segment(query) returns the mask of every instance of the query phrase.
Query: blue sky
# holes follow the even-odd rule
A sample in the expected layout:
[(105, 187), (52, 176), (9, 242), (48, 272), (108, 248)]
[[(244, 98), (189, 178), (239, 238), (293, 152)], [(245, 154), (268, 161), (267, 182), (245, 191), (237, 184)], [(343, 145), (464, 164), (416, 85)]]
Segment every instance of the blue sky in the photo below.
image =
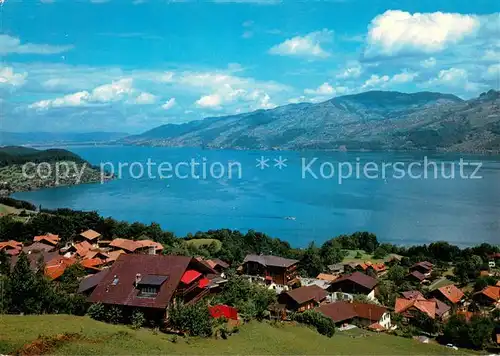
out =
[(429, 90), (456, 94), (464, 98), (473, 97), (486, 90), (499, 88), (500, 64), (500, 1), (421, 0), (417, 1), (337, 0), (321, 1), (253, 0), (172, 1), (164, 0), (4, 0), (1, 8), (0, 63), (1, 131), (121, 131), (136, 133), (167, 123), (178, 123), (208, 117), (232, 114), (299, 102), (319, 102), (337, 96), (372, 90), (396, 90), (406, 92)]

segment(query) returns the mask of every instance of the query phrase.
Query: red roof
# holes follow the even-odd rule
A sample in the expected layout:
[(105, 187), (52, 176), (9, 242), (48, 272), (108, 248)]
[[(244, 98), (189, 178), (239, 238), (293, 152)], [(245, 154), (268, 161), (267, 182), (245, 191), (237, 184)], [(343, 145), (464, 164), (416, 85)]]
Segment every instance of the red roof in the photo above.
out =
[(459, 302), (463, 298), (464, 294), (461, 290), (454, 285), (449, 285), (439, 288), (438, 290), (442, 295), (452, 303), (455, 304)]
[(72, 246), (75, 248), (77, 256), (83, 257), (86, 256), (89, 251), (92, 247), (92, 245), (86, 240)]
[(395, 304), (395, 313), (406, 313), (410, 308), (414, 308), (426, 314), (431, 318), (434, 319), (436, 314), (436, 302), (432, 301), (424, 300), (417, 299), (417, 298), (413, 299), (397, 298)]
[(105, 263), (104, 262), (102, 259), (98, 258), (94, 258), (90, 259), (85, 259), (80, 262), (81, 266), (85, 268), (91, 268), (100, 266)]
[(490, 299), (494, 300), (495, 302), (500, 300), (500, 287), (496, 286), (487, 286), (481, 291), (474, 294), (482, 294), (486, 296)]
[(67, 267), (68, 267), (76, 263), (76, 259), (72, 258), (66, 258), (62, 257), (60, 258), (55, 258), (50, 261), (46, 264), (45, 273), (46, 276), (53, 280), (59, 278), (63, 274)]
[(236, 320), (238, 319), (238, 315), (237, 310), (236, 308), (225, 305), (215, 305), (217, 306), (209, 307), (209, 310), (210, 314), (213, 318), (217, 318), (224, 317), (228, 319)]
[(210, 284), (210, 280), (207, 278), (203, 278), (199, 280), (198, 284), (199, 288), (205, 288)]
[(0, 242), (0, 250), (6, 249), (4, 250), (13, 249), (21, 249), (22, 247), (22, 243), (14, 240), (10, 240), (5, 242)]
[[(179, 284), (182, 277), (188, 268), (188, 266), (200, 272), (207, 273), (213, 273), (213, 270), (201, 263), (191, 257), (166, 255), (126, 254), (121, 254), (109, 271), (92, 293), (89, 299), (90, 302), (100, 302), (105, 304), (124, 305), (138, 307), (147, 307), (165, 310)], [(159, 276), (166, 276), (167, 278), (159, 287), (158, 295), (154, 298), (146, 298), (138, 296), (139, 290), (135, 287), (135, 283), (137, 274), (144, 276), (150, 275)]]
[(182, 282), (185, 284), (190, 284), (194, 281), (199, 277), (201, 276), (201, 273), (195, 270), (188, 270), (182, 275), (181, 279), (181, 283)]

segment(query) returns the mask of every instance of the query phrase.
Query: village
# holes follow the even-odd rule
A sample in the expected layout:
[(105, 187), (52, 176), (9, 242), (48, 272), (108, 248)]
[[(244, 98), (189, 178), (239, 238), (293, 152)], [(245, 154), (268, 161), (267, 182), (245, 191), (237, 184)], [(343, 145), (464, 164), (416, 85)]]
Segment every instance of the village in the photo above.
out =
[[(421, 334), (413, 337), (424, 343), (439, 337), (444, 325), (453, 317), (460, 316), (467, 322), (477, 316), (498, 318), (500, 307), (500, 283), (497, 265), (500, 261), (500, 253), (490, 255), (487, 267), (480, 271), (480, 276), (490, 278), (496, 281), (476, 291), (463, 290), (440, 273), (432, 262), (421, 260), (404, 268), (400, 266), (403, 256), (391, 253), (384, 261), (352, 260), (331, 265), (314, 277), (300, 275), (300, 260), (264, 254), (247, 254), (240, 265), (232, 265), (220, 259), (163, 254), (164, 246), (142, 234), (135, 239), (116, 238), (111, 240), (104, 239), (99, 232), (89, 229), (76, 234), (70, 241), (63, 243), (58, 235), (50, 233), (34, 237), (30, 244), (12, 240), (0, 243), (0, 250), (10, 257), (11, 270), (15, 266), (21, 254), (26, 254), (32, 270), (39, 273), (40, 260), (44, 262), (44, 275), (56, 284), (71, 266), (79, 264), (86, 273), (78, 281), (78, 293), (84, 296), (89, 305), (95, 304), (118, 307), (125, 316), (140, 311), (146, 320), (154, 321), (158, 325), (169, 325), (169, 308), (177, 303), (192, 305), (202, 300), (208, 300), (210, 313), (213, 318), (224, 318), (234, 323), (242, 322), (238, 308), (228, 305), (211, 303), (232, 279), (237, 278), (245, 280), (275, 293), (277, 300), (268, 306), (266, 318), (281, 322), (290, 321), (293, 315), (310, 311), (318, 312), (331, 320), (338, 332), (358, 328), (369, 330), (373, 332), (399, 335), (409, 327), (419, 328)], [(412, 288), (398, 292), (392, 305), (384, 305), (380, 299), (383, 284), (397, 268), (404, 272), (399, 281)], [(500, 330), (496, 330), (491, 337), (491, 344), (500, 344)], [(422, 327), (426, 323), (433, 323), (433, 328)], [(447, 343), (448, 348), (456, 348), (455, 344)]]

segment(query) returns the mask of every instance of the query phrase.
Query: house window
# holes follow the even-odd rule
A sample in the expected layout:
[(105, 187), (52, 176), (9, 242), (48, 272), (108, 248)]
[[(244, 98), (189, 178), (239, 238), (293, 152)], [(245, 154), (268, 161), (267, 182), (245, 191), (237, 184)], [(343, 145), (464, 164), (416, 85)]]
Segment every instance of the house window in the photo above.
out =
[(141, 286), (138, 296), (140, 297), (147, 298), (153, 298), (157, 296), (158, 292), (158, 288), (153, 286)]

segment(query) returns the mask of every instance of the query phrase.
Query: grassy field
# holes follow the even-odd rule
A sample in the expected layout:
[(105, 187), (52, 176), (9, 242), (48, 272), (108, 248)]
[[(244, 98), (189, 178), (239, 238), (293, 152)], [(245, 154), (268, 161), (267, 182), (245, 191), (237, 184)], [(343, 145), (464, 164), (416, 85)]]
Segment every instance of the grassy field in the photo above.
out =
[(216, 239), (192, 239), (187, 241), (188, 244), (191, 244), (197, 247), (205, 246), (209, 246), (211, 243), (215, 242), (215, 243), (217, 247), (217, 251), (219, 251), (222, 246), (222, 242)]
[[(110, 325), (92, 320), (86, 317), (77, 317), (65, 315), (25, 316), (0, 316), (0, 354), (11, 354), (17, 351), (32, 349), (26, 354), (34, 354), (33, 345), (40, 345), (41, 336), (52, 337), (45, 345), (53, 345), (38, 353), (66, 355), (70, 354), (87, 355), (164, 354), (195, 354), (214, 355), (218, 354), (235, 355), (305, 354), (324, 355), (338, 354), (347, 355), (406, 355), (413, 354), (440, 355), (467, 354), (461, 351), (455, 351), (439, 345), (431, 344), (422, 344), (414, 340), (362, 331), (337, 332), (332, 339), (322, 336), (315, 331), (305, 327), (288, 325), (274, 326), (267, 323), (254, 322), (242, 326), (239, 333), (231, 336), (226, 340), (190, 338), (177, 338), (176, 343), (172, 342), (173, 336), (144, 329), (135, 331), (125, 326)], [(75, 335), (63, 337), (61, 333), (75, 333)], [(58, 342), (54, 342), (56, 335), (59, 335)]]
[[(347, 250), (347, 254), (343, 261), (344, 263), (353, 262), (363, 262), (367, 261), (376, 262), (384, 262), (384, 260), (382, 259), (373, 259), (373, 255), (372, 254), (368, 254), (363, 250)], [(360, 258), (355, 258), (358, 253), (358, 252), (363, 256)]]

